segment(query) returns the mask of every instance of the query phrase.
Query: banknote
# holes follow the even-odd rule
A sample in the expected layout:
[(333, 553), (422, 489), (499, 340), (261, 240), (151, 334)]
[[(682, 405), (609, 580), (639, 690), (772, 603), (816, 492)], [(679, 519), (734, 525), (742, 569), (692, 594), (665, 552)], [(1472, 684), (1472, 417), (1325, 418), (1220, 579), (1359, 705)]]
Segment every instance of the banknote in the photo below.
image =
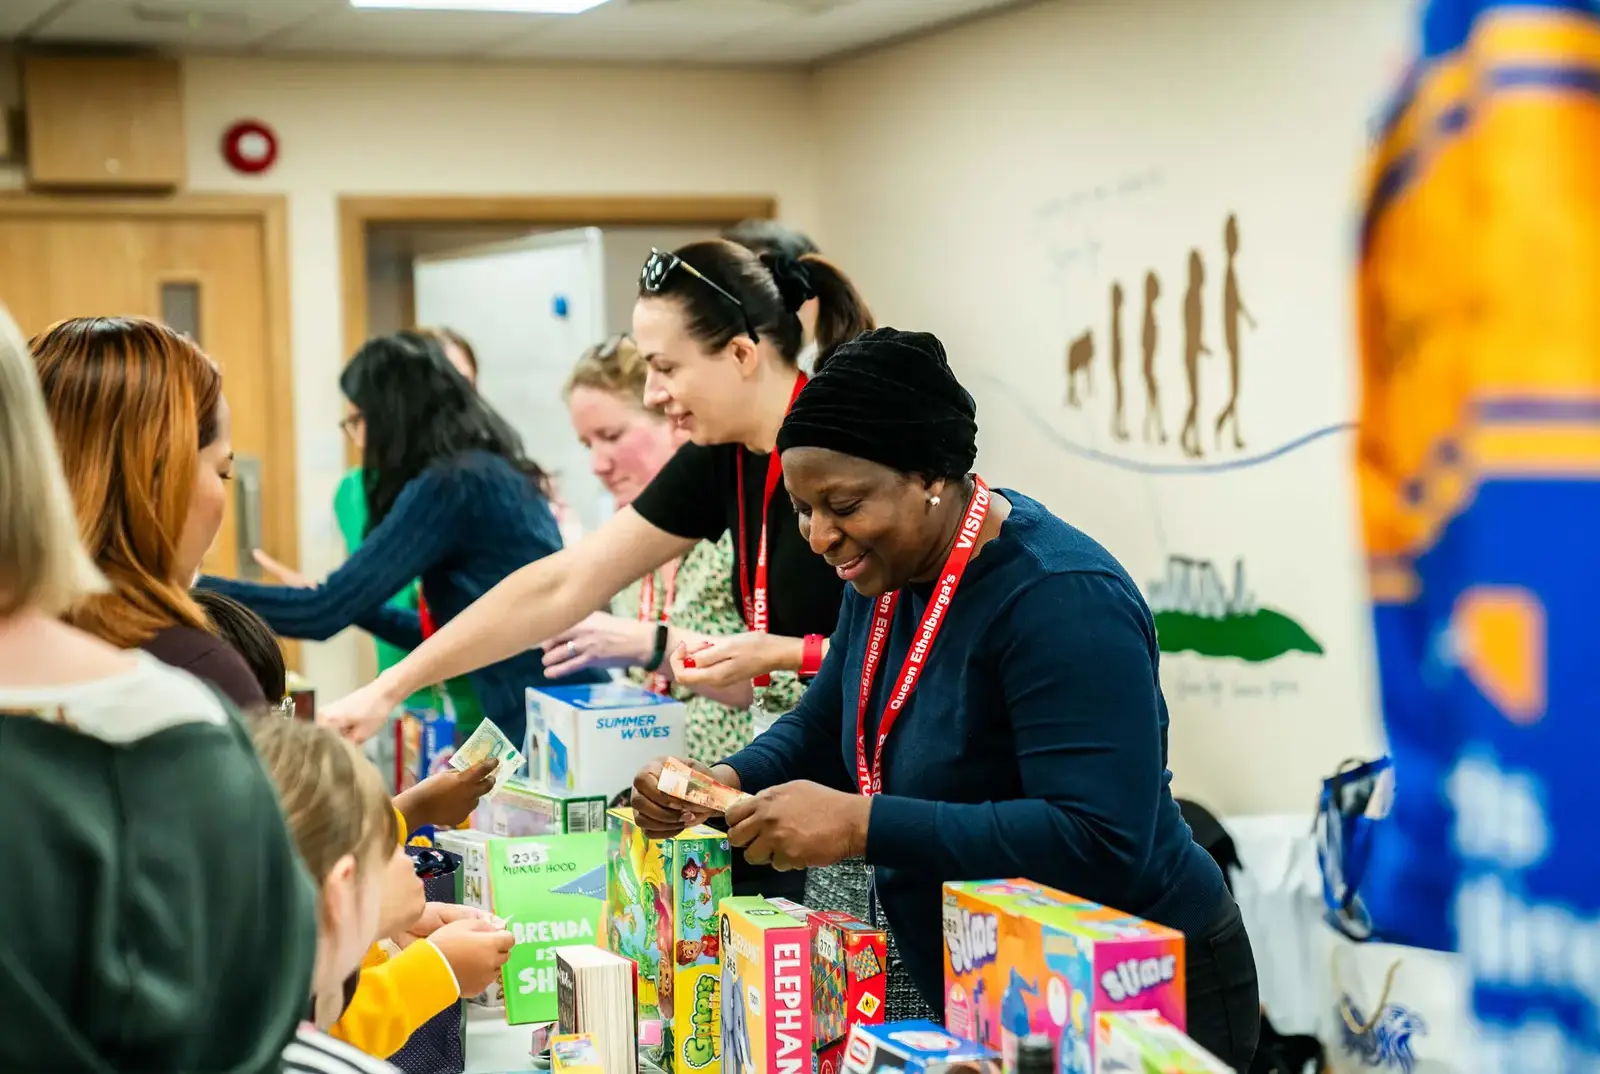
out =
[(701, 807), (723, 813), (748, 796), (715, 780), (678, 759), (668, 759), (664, 764), (658, 783), (659, 789), (666, 794)]
[(457, 770), (465, 770), (492, 758), (500, 762), (495, 774), (496, 789), (514, 774), (523, 762), (523, 756), (515, 744), (490, 720), (485, 718), (463, 745), (454, 752), (448, 763)]

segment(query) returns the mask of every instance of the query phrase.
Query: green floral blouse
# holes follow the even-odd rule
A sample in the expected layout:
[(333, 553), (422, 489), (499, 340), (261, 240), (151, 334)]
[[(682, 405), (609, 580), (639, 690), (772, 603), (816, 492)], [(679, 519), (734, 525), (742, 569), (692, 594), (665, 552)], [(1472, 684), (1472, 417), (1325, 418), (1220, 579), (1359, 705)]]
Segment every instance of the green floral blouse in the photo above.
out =
[[(731, 535), (726, 533), (717, 543), (700, 542), (688, 553), (679, 566), (668, 621), (674, 627), (710, 635), (742, 634), (747, 629), (731, 591), (732, 555)], [(735, 709), (701, 697), (674, 683), (673, 696), (687, 704), (688, 718), (686, 749), (691, 759), (709, 765), (718, 763), (748, 745), (753, 735), (753, 717), (748, 709)], [(794, 673), (774, 673), (771, 684), (763, 693), (763, 708), (772, 715), (793, 709), (803, 690)], [(620, 617), (637, 620), (641, 602), (642, 579), (621, 592), (612, 601), (612, 613)], [(642, 685), (647, 677), (643, 669), (630, 669), (629, 678)], [(654, 581), (656, 594), (665, 593), (664, 583), (658, 571)]]

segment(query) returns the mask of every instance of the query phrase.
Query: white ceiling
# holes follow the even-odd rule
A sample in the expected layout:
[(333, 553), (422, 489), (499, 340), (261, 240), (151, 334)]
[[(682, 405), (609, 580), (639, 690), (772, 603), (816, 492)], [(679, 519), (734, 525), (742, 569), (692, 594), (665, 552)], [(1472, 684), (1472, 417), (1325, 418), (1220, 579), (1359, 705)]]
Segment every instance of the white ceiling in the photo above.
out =
[(541, 60), (628, 61), (728, 64), (806, 64), (1027, 0), (610, 0), (587, 12), (569, 16), (471, 12), (355, 10), (344, 0), (0, 0), (0, 41), (10, 38), (49, 45), (88, 44), (148, 46), (173, 51), (290, 55), (323, 54), (400, 56), (501, 61)]

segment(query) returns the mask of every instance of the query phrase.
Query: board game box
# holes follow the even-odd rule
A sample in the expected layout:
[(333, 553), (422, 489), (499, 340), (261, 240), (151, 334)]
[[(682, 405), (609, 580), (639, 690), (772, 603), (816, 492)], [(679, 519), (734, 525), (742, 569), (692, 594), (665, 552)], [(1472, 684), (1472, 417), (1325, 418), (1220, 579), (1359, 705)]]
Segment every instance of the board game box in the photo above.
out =
[(806, 1074), (812, 1067), (814, 1052), (813, 1008), (809, 926), (755, 896), (724, 899), (721, 912), (723, 1017), (722, 1028), (723, 1074)]
[(814, 1022), (814, 1038), (817, 1052), (816, 1067), (818, 1074), (838, 1074), (851, 1029), (858, 1024), (876, 1024), (882, 1021), (886, 995), (887, 934), (842, 911), (811, 912), (806, 919), (811, 930)]
[(1232, 1074), (1230, 1068), (1154, 1011), (1134, 1012), (1101, 1012), (1095, 1017), (1095, 1074)]
[(557, 1017), (556, 949), (565, 945), (597, 943), (604, 903), (606, 862), (606, 837), (598, 832), (585, 835), (559, 835), (519, 839), (492, 839), (487, 842), (492, 912), (506, 921), (516, 940), (501, 973), (507, 1023), (512, 1024), (552, 1021)]
[(975, 1042), (959, 1038), (931, 1021), (908, 1021), (879, 1025), (859, 1024), (852, 1029), (844, 1055), (844, 1071), (848, 1074), (1001, 1074), (1000, 1058), (993, 1050)]
[(1096, 1014), (1103, 1011), (1155, 1010), (1181, 1029), (1185, 1020), (1185, 965), (1182, 933), (1025, 880), (946, 883), (944, 890), (946, 1020), (951, 1032), (999, 1049), (1009, 1068), (1017, 1041), (1031, 1032), (1046, 1034), (1056, 1044), (1061, 1074), (1093, 1074), (1091, 1048)]
[(551, 1074), (605, 1074), (593, 1035), (588, 1033), (556, 1034), (550, 1038)]
[(649, 840), (626, 808), (610, 812), (607, 825), (606, 942), (610, 951), (634, 960), (639, 967), (640, 1017), (662, 1021), (661, 1045), (653, 1058), (669, 1074), (686, 1070), (718, 1074), (721, 1057), (721, 986), (717, 911), (732, 891), (731, 853), (726, 834), (704, 826), (687, 830), (672, 840)]

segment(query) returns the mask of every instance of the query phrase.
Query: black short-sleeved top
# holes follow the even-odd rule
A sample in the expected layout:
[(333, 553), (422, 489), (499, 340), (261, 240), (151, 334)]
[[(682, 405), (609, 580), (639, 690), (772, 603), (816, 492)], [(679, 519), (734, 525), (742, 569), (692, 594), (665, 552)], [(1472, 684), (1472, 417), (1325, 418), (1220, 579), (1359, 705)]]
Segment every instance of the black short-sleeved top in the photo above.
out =
[[(689, 443), (681, 448), (631, 505), (647, 522), (677, 537), (716, 541), (728, 530), (734, 534), (734, 568), (731, 582), (737, 607), (744, 608), (741, 574), (757, 560), (762, 506), (769, 455), (751, 453), (736, 445), (701, 446)], [(768, 510), (768, 632), (780, 636), (832, 635), (838, 617), (844, 583), (801, 536), (794, 508), (780, 481)], [(739, 540), (737, 455), (745, 452), (744, 471), (746, 523), (743, 543)]]

